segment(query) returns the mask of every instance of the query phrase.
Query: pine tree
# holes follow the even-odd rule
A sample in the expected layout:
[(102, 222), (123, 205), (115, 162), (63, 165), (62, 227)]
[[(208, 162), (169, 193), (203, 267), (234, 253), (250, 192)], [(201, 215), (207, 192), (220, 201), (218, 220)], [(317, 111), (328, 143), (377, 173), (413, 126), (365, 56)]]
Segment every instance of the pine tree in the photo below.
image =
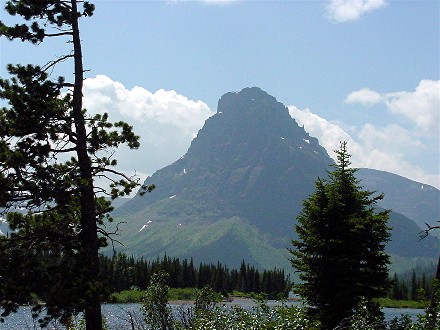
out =
[(417, 296), (418, 287), (417, 284), (417, 279), (416, 274), (414, 269), (412, 270), (411, 283), (411, 300), (416, 301), (418, 297)]
[(343, 319), (352, 316), (352, 311), (362, 297), (369, 301), (386, 293), (389, 285), (387, 265), (390, 258), (383, 252), (390, 235), (387, 225), (388, 211), (374, 212), (374, 204), (384, 196), (373, 197), (371, 192), (362, 190), (360, 183), (354, 176), (356, 169), (350, 168), (350, 156), (347, 151), (345, 141), (336, 152), (337, 162), (327, 181), (320, 179), (316, 181), (316, 190), (303, 204), (303, 209), (298, 218), (296, 229), (299, 238), (291, 241), (294, 247), (290, 249), (292, 265), (300, 274), (302, 283), (294, 285), (294, 290), (303, 297), (308, 305), (308, 313), (321, 321), (322, 329), (334, 329)]
[[(25, 20), (24, 24), (9, 26), (0, 21), (0, 35), (11, 40), (17, 39), (37, 44), (51, 37), (65, 37), (72, 47), (71, 52), (43, 66), (23, 65), (7, 65), (11, 79), (0, 79), (0, 98), (9, 104), (0, 109), (0, 206), (7, 214), (7, 221), (14, 234), (0, 239), (0, 276), (2, 283), (0, 290), (0, 303), (4, 316), (17, 310), (19, 304), (31, 302), (33, 293), (45, 303), (34, 305), (34, 313), (38, 314), (44, 307), (47, 316), (42, 323), (57, 317), (67, 324), (71, 315), (83, 311), (87, 330), (98, 330), (102, 328), (100, 299), (104, 291), (100, 275), (98, 251), (111, 236), (105, 230), (104, 221), (109, 220), (108, 213), (112, 210), (110, 201), (96, 195), (99, 191), (113, 198), (130, 193), (138, 184), (135, 179), (128, 177), (112, 168), (117, 164), (108, 150), (126, 143), (131, 149), (139, 146), (138, 138), (127, 123), (120, 122), (113, 124), (109, 122), (107, 114), (89, 116), (82, 106), (84, 73), (79, 24), (80, 18), (93, 15), (95, 6), (86, 1), (70, 0), (15, 0), (6, 2), (5, 9), (11, 15)], [(48, 73), (59, 63), (69, 59), (73, 60), (73, 82), (68, 82), (62, 77), (54, 81), (49, 79)], [(97, 187), (96, 177), (110, 178), (110, 188)], [(26, 212), (15, 212), (20, 209)]]

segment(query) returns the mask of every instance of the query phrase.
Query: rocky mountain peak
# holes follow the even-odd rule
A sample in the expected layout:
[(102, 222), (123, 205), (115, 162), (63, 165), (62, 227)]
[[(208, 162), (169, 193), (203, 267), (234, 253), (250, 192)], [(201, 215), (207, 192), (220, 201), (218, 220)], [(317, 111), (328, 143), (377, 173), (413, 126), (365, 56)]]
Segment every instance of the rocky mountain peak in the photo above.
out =
[(317, 139), (311, 136), (291, 118), (287, 108), (274, 97), (257, 87), (243, 89), (239, 92), (230, 92), (223, 95), (218, 102), (217, 113), (206, 121), (204, 126), (193, 141), (186, 157), (205, 158), (211, 160), (218, 158), (222, 162), (239, 160), (254, 166), (256, 162), (265, 160), (276, 161), (278, 157), (283, 157), (296, 151), (301, 153), (308, 152), (313, 159), (318, 156), (328, 164), (332, 162), (325, 150), (319, 144)]
[(241, 114), (245, 110), (247, 112), (266, 111), (274, 107), (274, 105), (281, 109), (285, 108), (282, 104), (278, 102), (275, 98), (267, 93), (261, 89), (257, 87), (253, 87), (249, 88), (245, 88), (238, 92), (229, 92), (223, 95), (220, 99), (218, 103), (218, 112), (227, 113), (225, 114), (236, 113), (238, 110)]

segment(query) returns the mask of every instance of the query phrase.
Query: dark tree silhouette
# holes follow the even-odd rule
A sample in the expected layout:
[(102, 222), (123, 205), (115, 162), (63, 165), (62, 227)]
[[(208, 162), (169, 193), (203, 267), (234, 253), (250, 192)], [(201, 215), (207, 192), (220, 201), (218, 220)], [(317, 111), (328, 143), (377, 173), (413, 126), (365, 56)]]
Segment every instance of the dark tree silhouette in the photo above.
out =
[[(354, 175), (356, 169), (350, 168), (349, 156), (344, 141), (337, 152), (337, 162), (327, 181), (317, 179), (316, 190), (305, 202), (296, 227), (299, 238), (292, 241), (293, 247), (290, 251), (292, 255), (292, 265), (298, 271), (303, 282), (294, 286), (294, 290), (303, 297), (308, 305), (308, 312), (321, 321), (322, 329), (332, 329), (344, 319), (352, 316), (352, 312), (362, 297), (369, 301), (386, 293), (389, 285), (387, 265), (390, 257), (383, 251), (390, 236), (387, 225), (388, 211), (374, 213), (374, 205), (383, 196), (371, 197), (371, 192), (363, 191)], [(373, 312), (379, 313), (379, 308), (370, 304)]]

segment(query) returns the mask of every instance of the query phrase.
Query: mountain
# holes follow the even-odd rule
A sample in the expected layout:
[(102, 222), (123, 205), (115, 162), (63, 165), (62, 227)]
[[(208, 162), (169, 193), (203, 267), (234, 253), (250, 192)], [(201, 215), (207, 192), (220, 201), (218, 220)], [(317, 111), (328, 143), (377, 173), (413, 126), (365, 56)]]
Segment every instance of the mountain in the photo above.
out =
[(384, 193), (384, 199), (377, 204), (387, 209), (391, 209), (415, 221), (419, 227), (426, 229), (426, 224), (435, 225), (436, 221), (440, 220), (440, 191), (432, 186), (413, 181), (395, 174), (390, 173), (383, 171), (368, 169), (360, 169), (357, 173), (357, 178), (361, 181), (364, 188), (372, 191), (376, 190)]
[[(286, 107), (264, 91), (254, 87), (223, 95), (219, 101), (217, 113), (206, 121), (184, 156), (172, 164), (158, 171), (146, 180), (145, 184), (155, 184), (157, 188), (152, 193), (142, 197), (136, 196), (114, 211), (114, 216), (119, 223), (118, 240), (125, 244), (116, 250), (133, 255), (154, 258), (165, 253), (170, 256), (193, 257), (196, 262), (221, 262), (232, 267), (238, 267), (243, 259), (259, 268), (281, 267), (290, 270), (289, 255), (286, 248), (290, 246), (290, 240), (296, 236), (294, 229), (295, 220), (302, 208), (302, 203), (315, 189), (315, 182), (318, 177), (325, 178), (333, 161), (322, 146), (291, 118)], [(389, 252), (403, 260), (437, 256), (440, 251), (438, 242), (433, 236), (419, 242), (418, 235), (420, 229), (410, 218), (392, 212), (390, 222), (393, 229), (393, 239), (389, 246)]]
[[(293, 121), (286, 108), (273, 97), (257, 88), (249, 88), (237, 93), (227, 93), (219, 101), (217, 114), (208, 119), (193, 141), (186, 155), (171, 165), (156, 172), (152, 177), (147, 179), (146, 184), (153, 183), (158, 187), (146, 198), (137, 197), (119, 209), (119, 214), (132, 214), (158, 202), (167, 204), (159, 215), (178, 218), (184, 223), (193, 222), (200, 217), (203, 224), (215, 222), (221, 218), (229, 218), (237, 216), (272, 234), (284, 234), (292, 229), (292, 221), (286, 221), (285, 215), (290, 213), (290, 218), (300, 210), (300, 205), (314, 187), (316, 177), (325, 175), (325, 169), (332, 161), (316, 138), (311, 137)], [(292, 187), (296, 191), (292, 195)]]

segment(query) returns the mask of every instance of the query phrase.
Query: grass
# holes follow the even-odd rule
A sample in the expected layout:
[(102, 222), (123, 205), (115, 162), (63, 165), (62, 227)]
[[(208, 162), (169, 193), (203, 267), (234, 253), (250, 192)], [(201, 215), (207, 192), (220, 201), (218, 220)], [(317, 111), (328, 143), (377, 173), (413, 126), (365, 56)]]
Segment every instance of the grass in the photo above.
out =
[(194, 288), (170, 288), (169, 293), (169, 299), (170, 301), (183, 300), (194, 300), (196, 296), (196, 289)]
[[(112, 294), (110, 300), (113, 303), (140, 303), (143, 297), (144, 291), (134, 289), (130, 290), (126, 290)], [(390, 308), (404, 308), (421, 309), (425, 308), (424, 304), (418, 301), (404, 300), (395, 300), (388, 298), (379, 298), (375, 300), (379, 303), (381, 307)], [(169, 301), (176, 301), (180, 300), (189, 301), (193, 301), (195, 298), (196, 288), (170, 288), (169, 293)], [(230, 296), (237, 297), (254, 299), (258, 298), (258, 294), (252, 293), (243, 293), (235, 290)]]
[(425, 306), (422, 302), (409, 300), (395, 300), (388, 298), (379, 298), (374, 300), (380, 304), (381, 307), (388, 308), (404, 308), (421, 309), (425, 308)]
[(119, 292), (116, 293), (112, 293), (110, 297), (110, 302), (115, 303), (140, 303), (143, 295), (144, 291), (133, 289), (131, 290), (126, 290)]
[[(118, 292), (111, 294), (110, 299), (110, 303), (140, 303), (144, 294), (144, 291), (136, 289), (126, 290)], [(168, 297), (169, 301), (183, 300), (190, 301), (195, 300), (195, 288), (170, 288)]]

